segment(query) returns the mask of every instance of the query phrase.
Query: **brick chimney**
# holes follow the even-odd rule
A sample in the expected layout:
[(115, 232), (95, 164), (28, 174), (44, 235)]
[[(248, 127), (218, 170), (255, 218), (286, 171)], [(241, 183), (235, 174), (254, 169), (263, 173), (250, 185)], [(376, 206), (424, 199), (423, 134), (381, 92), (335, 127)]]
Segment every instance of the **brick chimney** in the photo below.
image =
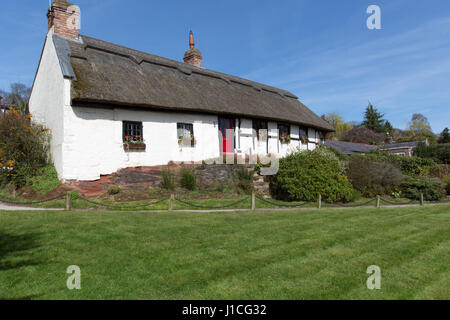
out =
[(195, 47), (194, 36), (192, 31), (190, 31), (189, 36), (189, 45), (190, 49), (184, 54), (184, 62), (198, 67), (202, 67), (202, 56), (201, 52), (197, 49)]
[(80, 18), (80, 9), (76, 6), (69, 2), (65, 0), (54, 0), (47, 14), (48, 20), (48, 25), (49, 31), (52, 27), (54, 34), (69, 38), (78, 40), (79, 36)]

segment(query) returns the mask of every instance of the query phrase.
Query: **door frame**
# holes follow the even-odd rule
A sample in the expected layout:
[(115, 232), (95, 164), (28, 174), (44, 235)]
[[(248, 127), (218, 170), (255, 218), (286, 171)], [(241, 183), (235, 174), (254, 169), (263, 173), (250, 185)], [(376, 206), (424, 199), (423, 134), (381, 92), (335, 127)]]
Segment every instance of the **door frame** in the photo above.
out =
[[(234, 118), (229, 117), (225, 116), (218, 116), (218, 125), (219, 141), (220, 153), (221, 155), (225, 154), (234, 153), (235, 148), (236, 136), (236, 119)], [(233, 130), (231, 145), (231, 150), (225, 150), (228, 152), (224, 152), (223, 139), (223, 131), (222, 133), (223, 126), (221, 126), (221, 120), (229, 120), (230, 122), (230, 129), (234, 129)], [(224, 126), (226, 126), (225, 123), (224, 121)]]

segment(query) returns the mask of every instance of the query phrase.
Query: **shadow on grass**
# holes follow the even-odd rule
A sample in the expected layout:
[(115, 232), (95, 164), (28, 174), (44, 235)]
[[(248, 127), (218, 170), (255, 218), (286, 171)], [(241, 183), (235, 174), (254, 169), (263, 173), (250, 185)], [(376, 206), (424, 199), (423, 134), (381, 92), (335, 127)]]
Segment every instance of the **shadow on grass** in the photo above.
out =
[(36, 233), (29, 233), (21, 235), (16, 235), (0, 230), (0, 271), (10, 270), (27, 266), (35, 266), (43, 263), (43, 261), (31, 257), (32, 250), (39, 248), (39, 240), (40, 234)]
[(10, 298), (6, 298), (0, 297), (0, 300), (10, 301), (19, 300), (35, 300), (42, 296), (43, 295), (30, 295), (28, 296), (18, 297)]

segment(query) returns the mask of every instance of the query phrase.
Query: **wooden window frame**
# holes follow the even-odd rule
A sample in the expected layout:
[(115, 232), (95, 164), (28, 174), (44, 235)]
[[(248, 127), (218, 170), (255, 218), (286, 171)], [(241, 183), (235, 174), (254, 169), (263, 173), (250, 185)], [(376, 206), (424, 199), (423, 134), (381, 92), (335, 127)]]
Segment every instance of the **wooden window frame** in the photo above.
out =
[[(289, 144), (290, 143), (291, 129), (291, 125), (289, 124), (283, 123), (279, 123), (277, 124), (278, 134), (278, 138), (281, 143), (285, 144)], [(287, 134), (289, 138), (289, 141), (287, 143), (282, 141), (281, 136), (282, 138), (282, 133), (285, 131), (280, 129), (284, 127), (287, 128)]]
[(123, 141), (124, 143), (127, 139), (126, 138), (127, 136), (131, 137), (131, 140), (135, 141), (139, 138), (136, 137), (139, 137), (143, 142), (143, 133), (144, 135), (143, 128), (143, 122), (131, 121), (124, 120), (126, 121), (122, 121), (123, 127), (123, 132), (122, 130), (123, 136)]
[[(258, 141), (264, 141), (268, 140), (268, 121), (261, 119), (252, 119), (252, 126), (253, 130), (255, 130)], [(265, 139), (262, 139), (262, 137), (264, 136), (260, 135), (260, 130), (266, 130), (265, 135)]]

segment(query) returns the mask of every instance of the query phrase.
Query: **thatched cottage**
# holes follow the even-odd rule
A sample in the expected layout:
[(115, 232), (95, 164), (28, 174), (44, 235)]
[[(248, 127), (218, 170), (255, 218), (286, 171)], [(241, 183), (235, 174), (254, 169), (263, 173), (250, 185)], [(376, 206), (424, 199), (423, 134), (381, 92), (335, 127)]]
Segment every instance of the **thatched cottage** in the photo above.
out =
[(67, 180), (97, 180), (101, 175), (113, 173), (122, 168), (145, 166), (163, 165), (171, 161), (198, 161), (219, 157), (223, 154), (274, 154), (279, 157), (297, 148), (312, 149), (323, 139), (325, 133), (334, 129), (299, 101), (297, 96), (287, 91), (226, 74), (202, 68), (202, 53), (195, 47), (193, 33), (189, 37), (189, 49), (184, 56), (184, 62), (175, 61), (78, 34), (77, 21), (80, 11), (66, 0), (55, 0), (47, 13), (49, 29), (35, 78), (29, 105), (34, 119), (52, 130), (51, 150), (52, 158), (60, 178)]

